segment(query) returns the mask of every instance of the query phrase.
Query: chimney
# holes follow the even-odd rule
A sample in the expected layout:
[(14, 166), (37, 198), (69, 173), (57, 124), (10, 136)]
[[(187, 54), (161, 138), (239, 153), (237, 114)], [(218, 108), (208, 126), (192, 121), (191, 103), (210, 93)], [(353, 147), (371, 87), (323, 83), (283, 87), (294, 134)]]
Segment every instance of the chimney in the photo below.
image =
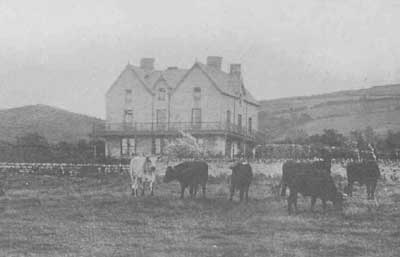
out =
[(147, 71), (150, 71), (154, 69), (154, 63), (155, 59), (153, 58), (142, 58), (140, 62), (140, 68), (141, 68)]
[(231, 64), (230, 67), (230, 73), (232, 76), (236, 76), (235, 77), (240, 79), (241, 77), (241, 64)]
[(208, 56), (207, 59), (207, 66), (209, 66), (219, 70), (221, 70), (222, 62), (222, 57), (216, 56)]

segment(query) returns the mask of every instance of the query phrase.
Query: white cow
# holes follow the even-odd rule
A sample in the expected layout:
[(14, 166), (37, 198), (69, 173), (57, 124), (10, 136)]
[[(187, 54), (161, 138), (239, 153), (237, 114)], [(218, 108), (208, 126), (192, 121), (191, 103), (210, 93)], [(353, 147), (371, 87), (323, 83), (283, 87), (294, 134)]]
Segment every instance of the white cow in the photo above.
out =
[(139, 184), (142, 188), (142, 195), (144, 195), (146, 184), (149, 184), (150, 191), (153, 196), (153, 191), (155, 179), (155, 175), (156, 167), (155, 165), (159, 157), (153, 156), (135, 156), (130, 160), (130, 165), (129, 172), (131, 180), (132, 195), (137, 196), (138, 192)]

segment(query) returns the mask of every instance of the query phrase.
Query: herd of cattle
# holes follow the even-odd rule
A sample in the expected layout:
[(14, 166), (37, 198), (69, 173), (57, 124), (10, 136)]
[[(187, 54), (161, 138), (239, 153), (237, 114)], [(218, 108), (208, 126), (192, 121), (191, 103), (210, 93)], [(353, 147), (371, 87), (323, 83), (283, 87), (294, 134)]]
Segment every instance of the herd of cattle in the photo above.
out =
[[(382, 176), (376, 160), (352, 161), (348, 163), (346, 168), (347, 178), (347, 184), (342, 193), (338, 190), (331, 175), (331, 159), (316, 161), (297, 161), (291, 160), (283, 162), (282, 169), (281, 180), (279, 186), (281, 196), (286, 196), (286, 189), (289, 188), (290, 192), (287, 198), (289, 215), (291, 214), (294, 208), (297, 213), (297, 196), (299, 192), (302, 196), (311, 196), (311, 210), (313, 209), (317, 199), (321, 199), (324, 211), (326, 208), (326, 202), (331, 201), (335, 207), (340, 208), (346, 196), (352, 197), (353, 185), (356, 181), (361, 185), (366, 185), (368, 199), (374, 199), (374, 195), (378, 179)], [(97, 168), (99, 173), (125, 172), (129, 170), (132, 194), (137, 197), (140, 189), (143, 196), (147, 188), (153, 196), (156, 179), (156, 168), (159, 162), (159, 158), (152, 156), (135, 156), (131, 160), (128, 168), (121, 165), (104, 165)], [(206, 189), (209, 173), (209, 165), (204, 161), (185, 161), (173, 166), (167, 166), (163, 180), (163, 182), (168, 183), (175, 180), (179, 182), (181, 191), (180, 197), (184, 198), (185, 189), (189, 189), (190, 197), (195, 198), (200, 186), (201, 188), (203, 197), (206, 197)], [(244, 198), (248, 201), (249, 195), (249, 189), (253, 179), (253, 171), (251, 166), (247, 161), (239, 160), (228, 167), (231, 169), (230, 184), (230, 194), (229, 198), (232, 202), (235, 191), (239, 191), (239, 196), (241, 202)], [(14, 164), (7, 164), (5, 165), (0, 165), (3, 170), (7, 167), (19, 170), (28, 169), (39, 174), (44, 171), (54, 172), (56, 169), (61, 175), (69, 174), (70, 170), (68, 165), (61, 165), (55, 166), (48, 164), (32, 165)], [(0, 184), (0, 195), (4, 193)], [(81, 167), (79, 168), (85, 168), (85, 164)]]
[[(290, 160), (285, 162), (282, 167), (282, 176), (280, 184), (281, 192), (281, 196), (286, 196), (286, 188), (289, 188), (290, 193), (287, 199), (288, 203), (288, 211), (291, 215), (293, 205), (297, 213), (297, 196), (299, 192), (302, 196), (311, 196), (311, 209), (312, 211), (317, 199), (321, 199), (325, 212), (327, 201), (331, 201), (336, 208), (341, 208), (345, 195), (352, 196), (353, 185), (356, 181), (361, 185), (366, 185), (368, 199), (374, 199), (374, 193), (376, 188), (377, 182), (380, 177), (380, 171), (376, 160), (367, 160), (348, 163), (346, 168), (348, 183), (343, 193), (338, 191), (331, 174), (331, 159), (326, 159), (321, 161), (298, 161)], [(186, 161), (176, 165), (167, 167), (163, 181), (167, 183), (174, 180), (178, 181), (181, 187), (181, 198), (183, 198), (185, 189), (189, 187), (190, 197), (195, 197), (200, 185), (202, 188), (203, 197), (205, 197), (208, 177), (208, 164), (203, 161)], [(158, 161), (153, 157), (143, 157), (137, 156), (132, 159), (130, 165), (130, 173), (132, 189), (132, 194), (136, 196), (138, 187), (141, 186), (143, 196), (147, 183), (152, 195), (155, 178), (156, 162)], [(248, 200), (249, 189), (253, 178), (253, 174), (252, 169), (249, 163), (245, 161), (239, 161), (230, 166), (232, 172), (230, 181), (230, 199), (231, 201), (236, 190), (240, 191), (240, 202), (244, 197)]]

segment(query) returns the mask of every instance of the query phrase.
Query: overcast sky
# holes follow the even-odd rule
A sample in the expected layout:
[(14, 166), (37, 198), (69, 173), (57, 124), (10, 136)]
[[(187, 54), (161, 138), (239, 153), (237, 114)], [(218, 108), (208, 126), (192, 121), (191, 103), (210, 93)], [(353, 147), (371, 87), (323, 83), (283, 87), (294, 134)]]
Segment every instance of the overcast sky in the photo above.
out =
[(188, 68), (197, 60), (204, 62), (208, 55), (223, 56), (223, 68), (228, 69), (229, 63), (242, 63), (244, 77), (247, 87), (258, 100), (300, 95), (309, 95), (346, 89), (355, 89), (376, 85), (400, 82), (400, 1), (342, 0), (247, 1), (187, 0), (134, 1), (68, 0), (61, 1), (53, 0), (0, 0), (0, 109), (30, 104), (48, 104), (76, 112), (103, 117), (105, 112), (104, 96), (106, 91), (128, 62), (136, 65), (142, 57), (156, 57), (156, 69), (163, 69), (170, 65)]

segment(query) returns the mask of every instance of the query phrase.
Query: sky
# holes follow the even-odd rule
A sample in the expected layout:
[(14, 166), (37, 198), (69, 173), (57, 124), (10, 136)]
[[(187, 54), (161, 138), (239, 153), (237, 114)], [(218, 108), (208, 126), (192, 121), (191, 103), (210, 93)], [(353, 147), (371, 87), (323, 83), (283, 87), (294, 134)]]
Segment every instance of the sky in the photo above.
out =
[(71, 111), (105, 118), (105, 93), (128, 63), (138, 64), (141, 57), (154, 57), (156, 69), (164, 69), (170, 65), (189, 69), (195, 61), (205, 62), (208, 55), (223, 56), (223, 69), (228, 70), (229, 63), (241, 63), (245, 85), (258, 100), (315, 94), (395, 83), (400, 83), (400, 34), (398, 28), (400, 21), (400, 1), (394, 0), (299, 0), (288, 1), (264, 0), (260, 1), (178, 0), (143, 1), (129, 0), (112, 1), (92, 0), (11, 0), (0, 0), (0, 109), (32, 104), (44, 104), (58, 107)]

